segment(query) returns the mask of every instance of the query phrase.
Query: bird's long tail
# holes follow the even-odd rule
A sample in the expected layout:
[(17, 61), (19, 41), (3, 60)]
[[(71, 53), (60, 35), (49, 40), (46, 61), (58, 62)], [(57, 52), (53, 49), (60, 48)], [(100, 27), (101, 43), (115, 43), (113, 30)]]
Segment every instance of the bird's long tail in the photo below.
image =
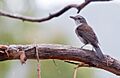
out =
[(103, 59), (104, 57), (104, 56), (99, 46), (94, 46), (95, 51), (96, 49), (96, 55), (99, 57), (97, 58)]

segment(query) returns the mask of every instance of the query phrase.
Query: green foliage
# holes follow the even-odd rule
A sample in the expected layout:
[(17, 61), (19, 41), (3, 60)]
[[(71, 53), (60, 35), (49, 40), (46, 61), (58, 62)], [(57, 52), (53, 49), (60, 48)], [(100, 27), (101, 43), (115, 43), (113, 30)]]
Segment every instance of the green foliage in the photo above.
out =
[(5, 62), (0, 62), (0, 77), (3, 78), (7, 77), (7, 73), (8, 74), (10, 69), (10, 65), (11, 65), (9, 61), (3, 61)]
[[(55, 60), (56, 66), (53, 62), (53, 60), (43, 60), (45, 61), (40, 61), (41, 69), (41, 74), (42, 78), (72, 78), (73, 77), (74, 69), (76, 66), (65, 62), (59, 60)], [(77, 78), (92, 78), (92, 73), (93, 73), (90, 69), (84, 68), (79, 68), (77, 74)], [(27, 78), (36, 78), (37, 76), (37, 62), (33, 61), (29, 61), (30, 65), (28, 71), (32, 71), (30, 72), (27, 73), (29, 74)]]

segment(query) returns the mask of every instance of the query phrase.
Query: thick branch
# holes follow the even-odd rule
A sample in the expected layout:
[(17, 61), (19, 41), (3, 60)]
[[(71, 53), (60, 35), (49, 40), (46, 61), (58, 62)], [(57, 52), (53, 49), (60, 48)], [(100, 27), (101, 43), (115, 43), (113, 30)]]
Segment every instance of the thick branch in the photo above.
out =
[(107, 55), (103, 55), (105, 56), (105, 59), (102, 60), (97, 58), (95, 54), (95, 52), (89, 50), (83, 49), (78, 48), (64, 45), (54, 45), (56, 44), (52, 45), (45, 44), (43, 45), (11, 45), (7, 46), (3, 45), (0, 46), (0, 60), (2, 61), (9, 60), (13, 60), (18, 59), (21, 57), (19, 56), (21, 51), (25, 52), (25, 54), (28, 60), (29, 59), (34, 59), (38, 58), (36, 56), (36, 50), (39, 54), (39, 58), (42, 60), (47, 59), (51, 59), (68, 60), (73, 61), (84, 62), (84, 63), (89, 65), (90, 67), (94, 67), (103, 69), (113, 73), (117, 75), (120, 75), (120, 62), (111, 57)]
[(83, 2), (83, 3), (78, 5), (76, 4), (71, 4), (65, 7), (59, 11), (52, 14), (49, 14), (49, 16), (42, 18), (38, 19), (30, 17), (20, 16), (18, 16), (11, 14), (1, 11), (0, 10), (0, 15), (3, 16), (16, 19), (24, 21), (35, 22), (42, 22), (47, 21), (55, 17), (57, 17), (61, 15), (67, 11), (72, 8), (76, 8), (78, 10), (77, 14), (78, 13), (88, 4), (92, 1), (112, 1), (110, 0), (85, 0), (85, 2)]

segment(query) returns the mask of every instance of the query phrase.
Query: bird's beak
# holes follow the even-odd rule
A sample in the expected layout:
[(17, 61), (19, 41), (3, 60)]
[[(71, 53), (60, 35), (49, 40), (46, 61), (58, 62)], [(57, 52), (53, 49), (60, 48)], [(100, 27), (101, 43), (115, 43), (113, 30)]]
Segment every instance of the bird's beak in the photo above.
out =
[(73, 16), (71, 16), (69, 17), (75, 20), (75, 17)]

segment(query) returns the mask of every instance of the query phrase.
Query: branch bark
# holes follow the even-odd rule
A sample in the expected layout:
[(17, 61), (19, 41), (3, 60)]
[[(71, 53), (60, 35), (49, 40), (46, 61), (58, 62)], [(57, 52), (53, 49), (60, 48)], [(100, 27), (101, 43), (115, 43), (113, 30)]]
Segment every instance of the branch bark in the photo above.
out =
[(117, 60), (107, 55), (103, 55), (105, 56), (105, 59), (102, 60), (96, 57), (95, 52), (90, 50), (82, 49), (70, 46), (65, 45), (49, 44), (41, 44), (37, 45), (7, 45), (9, 46), (5, 45), (0, 45), (0, 61), (11, 60), (15, 60), (20, 58), (19, 54), (20, 54), (21, 51), (24, 51), (27, 58), (28, 59), (37, 59), (36, 56), (36, 51), (38, 52), (40, 60), (51, 59), (68, 60), (73, 61), (84, 62), (84, 63), (89, 65), (91, 67), (100, 68), (113, 73), (117, 75), (120, 75), (120, 62)]
[(42, 22), (47, 21), (55, 17), (57, 17), (61, 15), (67, 11), (72, 8), (76, 8), (78, 10), (77, 14), (78, 13), (87, 5), (91, 2), (94, 1), (112, 1), (110, 0), (85, 0), (85, 2), (83, 2), (83, 3), (78, 5), (76, 4), (72, 4), (68, 5), (62, 9), (57, 12), (53, 13), (54, 14), (49, 14), (49, 16), (42, 18), (38, 19), (30, 17), (22, 16), (18, 16), (11, 14), (1, 11), (0, 10), (0, 15), (3, 16), (16, 19), (24, 21), (33, 22)]

